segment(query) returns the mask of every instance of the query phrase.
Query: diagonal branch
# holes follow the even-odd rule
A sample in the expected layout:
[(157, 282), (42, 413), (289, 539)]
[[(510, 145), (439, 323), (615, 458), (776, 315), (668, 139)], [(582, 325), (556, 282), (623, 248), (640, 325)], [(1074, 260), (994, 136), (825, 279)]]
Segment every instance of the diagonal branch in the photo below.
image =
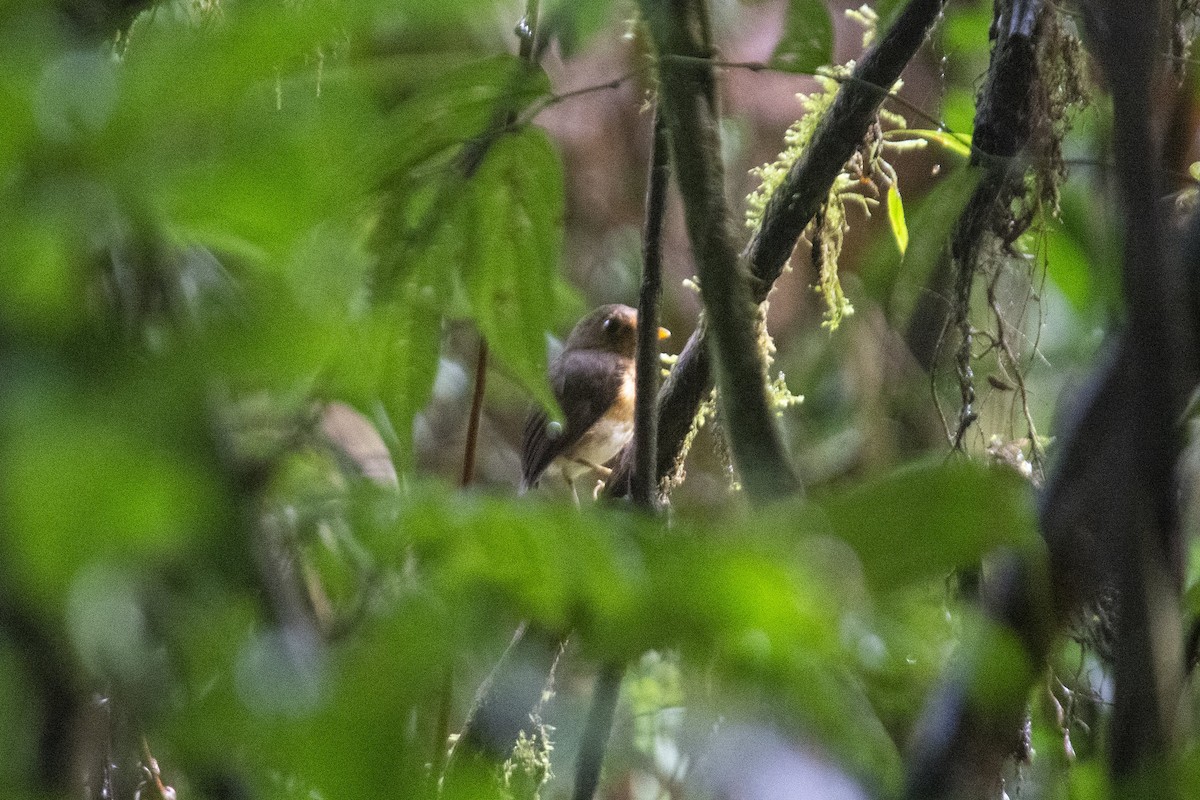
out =
[[(659, 102), (669, 135), (674, 170), (683, 201), (685, 220), (700, 280), (701, 292), (714, 345), (713, 351), (722, 408), (734, 462), (750, 497), (764, 498), (787, 496), (799, 488), (774, 420), (766, 389), (766, 366), (758, 338), (755, 306), (745, 265), (739, 261), (732, 216), (726, 202), (717, 105), (705, 0), (645, 0), (641, 3), (657, 52), (664, 57), (659, 60)], [(675, 55), (689, 56), (691, 60), (669, 58)]]
[[(786, 264), (797, 241), (826, 197), (838, 173), (853, 153), (900, 74), (919, 49), (941, 11), (946, 0), (911, 0), (884, 36), (858, 63), (850, 80), (843, 82), (832, 107), (822, 120), (805, 154), (795, 163), (767, 205), (760, 230), (742, 254), (742, 262), (749, 267), (752, 299), (757, 302), (764, 300)], [(672, 473), (699, 406), (713, 385), (709, 361), (707, 326), (702, 324), (692, 335), (659, 393), (659, 426), (657, 466), (659, 478)], [(622, 494), (632, 467), (632, 451), (627, 447), (612, 478), (614, 494)]]

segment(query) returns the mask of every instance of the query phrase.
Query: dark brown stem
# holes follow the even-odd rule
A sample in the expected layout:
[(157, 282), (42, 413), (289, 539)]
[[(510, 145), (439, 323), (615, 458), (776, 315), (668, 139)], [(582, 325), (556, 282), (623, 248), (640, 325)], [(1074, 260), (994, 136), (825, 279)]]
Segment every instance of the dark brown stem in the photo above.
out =
[(598, 786), (602, 766), (614, 719), (624, 667), (618, 664), (608, 664), (603, 667), (597, 678), (592, 703), (583, 733), (577, 765), (572, 800), (592, 800)]
[(1085, 27), (1110, 86), (1113, 99), (1113, 147), (1125, 218), (1123, 285), (1129, 319), (1127, 337), (1130, 405), (1121, 411), (1136, 442), (1131, 454), (1130, 496), (1144, 498), (1144, 505), (1129, 517), (1136, 524), (1110, 530), (1117, 543), (1119, 606), (1114, 672), (1115, 694), (1109, 751), (1110, 769), (1118, 781), (1129, 780), (1167, 755), (1179, 736), (1182, 710), (1182, 626), (1179, 615), (1184, 560), (1174, 472), (1182, 444), (1177, 422), (1195, 382), (1195, 324), (1181, 301), (1187, 290), (1180, 265), (1163, 257), (1161, 218), (1154, 205), (1162, 190), (1159, 148), (1152, 134), (1159, 27), (1161, 2), (1133, 4), (1110, 0), (1096, 0), (1085, 8)]
[(1020, 0), (998, 4), (992, 29), (995, 39), (987, 82), (977, 101), (974, 143), (971, 164), (986, 170), (959, 220), (950, 244), (955, 271), (954, 322), (961, 338), (955, 358), (960, 390), (960, 408), (953, 447), (963, 449), (966, 432), (978, 417), (974, 407), (973, 343), (974, 333), (970, 319), (971, 298), (981, 245), (997, 226), (994, 220), (1011, 218), (1011, 198), (1024, 191), (1024, 180), (1027, 164), (1018, 159), (1028, 148), (1032, 130), (1038, 73), (1035, 42), (1043, 12), (1042, 0)]
[(476, 460), (477, 444), (486, 387), (488, 352), (487, 341), (481, 337), (477, 357), (472, 402), (469, 414), (460, 484), (464, 489), (473, 482)]
[(758, 335), (755, 304), (745, 263), (740, 262), (735, 242), (733, 219), (726, 204), (714, 72), (710, 62), (712, 47), (706, 36), (708, 27), (704, 1), (674, 2), (643, 0), (641, 6), (657, 50), (662, 55), (685, 55), (702, 61), (692, 64), (669, 58), (659, 60), (659, 100), (671, 143), (672, 165), (683, 201), (685, 221), (697, 267), (708, 327), (711, 332), (721, 406), (735, 465), (748, 495), (758, 498), (775, 498), (790, 495), (800, 488), (779, 435), (766, 390), (766, 367)]
[[(832, 108), (823, 119), (805, 153), (790, 170), (766, 208), (760, 230), (744, 253), (753, 277), (753, 300), (761, 302), (779, 277), (797, 241), (825, 199), (837, 175), (864, 136), (892, 86), (924, 41), (928, 31), (937, 19), (946, 0), (911, 0), (885, 35), (858, 63), (850, 81), (842, 82)], [(703, 325), (693, 333), (659, 394), (658, 477), (671, 475), (700, 403), (707, 397), (712, 386), (706, 330)], [(632, 468), (632, 451), (628, 449), (622, 455), (613, 479), (616, 492)]]
[[(1029, 683), (985, 706), (971, 687), (987, 684), (988, 659), (983, 656), (985, 642), (967, 643), (957, 661), (968, 666), (947, 673), (927, 704), (920, 731), (910, 749), (907, 797), (966, 796), (999, 782), (1002, 762), (1016, 751), (1028, 690), (1041, 671), (1054, 628), (1051, 604), (1045, 597), (1045, 581), (1029, 564), (1013, 560), (982, 584), (983, 603), (992, 623), (1008, 628), (1022, 640)], [(984, 171), (951, 236), (950, 251), (955, 272), (953, 322), (961, 337), (955, 359), (960, 389), (960, 409), (951, 445), (962, 450), (967, 431), (976, 419), (972, 345), (976, 334), (968, 316), (980, 245), (999, 228), (994, 221), (1011, 218), (1011, 199), (1023, 191), (1027, 164), (1019, 159), (1029, 146), (1038, 74), (1036, 39), (1044, 10), (1042, 0), (1003, 0), (995, 4), (990, 68), (976, 107), (974, 147), (970, 164)], [(1001, 318), (998, 346), (1012, 358)]]
[[(634, 436), (632, 444), (634, 466), (629, 489), (634, 505), (643, 511), (654, 512), (657, 508), (657, 475), (656, 462), (657, 428), (656, 401), (659, 379), (659, 304), (661, 296), (661, 242), (667, 190), (670, 176), (669, 145), (665, 123), (657, 107), (654, 118), (649, 169), (643, 244), (643, 270), (638, 313), (638, 337)], [(579, 752), (572, 800), (590, 800), (596, 792), (616, 709), (624, 668), (620, 663), (605, 664), (598, 676)], [(611, 480), (605, 490), (610, 497), (614, 492)]]
[(653, 125), (653, 135), (650, 159), (643, 240), (643, 267), (638, 314), (638, 336), (634, 433), (632, 445), (634, 454), (631, 493), (634, 504), (649, 511), (655, 507), (658, 481), (656, 468), (657, 434), (656, 398), (659, 386), (660, 354), (658, 330), (660, 314), (662, 255), (662, 231), (670, 169), (668, 154), (669, 143), (665, 124), (660, 110), (656, 109)]

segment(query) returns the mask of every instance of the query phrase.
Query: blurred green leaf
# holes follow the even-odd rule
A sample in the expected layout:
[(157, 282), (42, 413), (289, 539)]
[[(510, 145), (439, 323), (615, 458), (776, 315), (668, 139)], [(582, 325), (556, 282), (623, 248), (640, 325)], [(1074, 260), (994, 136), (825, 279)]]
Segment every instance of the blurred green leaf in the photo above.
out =
[(889, 224), (898, 249), (902, 257), (906, 252), (909, 238), (902, 199), (897, 186), (893, 183), (888, 187), (887, 198), (887, 208)]
[(441, 307), (434, 291), (410, 286), (404, 300), (375, 305), (353, 318), (344, 331), (334, 354), (323, 370), (318, 387), (320, 395), (349, 403), (370, 416), (380, 409), (386, 414), (389, 444), (398, 467), (405, 469), (414, 466), (412, 432), (414, 418), (429, 401), (438, 367), (443, 320)]
[(553, 0), (544, 4), (539, 23), (541, 30), (538, 37), (551, 36), (558, 42), (560, 51), (564, 58), (570, 58), (585, 49), (593, 37), (607, 24), (613, 21), (613, 5), (605, 0)]
[(414, 739), (415, 732), (396, 721), (410, 718), (421, 700), (439, 696), (449, 647), (457, 643), (440, 608), (419, 597), (403, 598), (391, 614), (369, 618), (353, 639), (333, 647), (302, 631), (267, 627), (257, 622), (253, 607), (244, 599), (219, 595), (184, 607), (171, 636), (181, 675), (182, 690), (166, 731), (180, 762), (194, 774), (231, 773), (261, 797), (373, 797), (383, 785), (400, 796), (418, 796), (434, 740)]
[(946, 51), (961, 54), (964, 58), (986, 59), (991, 46), (989, 34), (993, 19), (993, 6), (986, 2), (955, 3), (948, 11), (945, 24), (942, 32)]
[(789, 0), (784, 27), (784, 32), (769, 61), (772, 67), (786, 71), (808, 74), (815, 73), (818, 68), (832, 63), (833, 29), (829, 12), (822, 0)]
[(553, 408), (555, 404), (546, 378), (547, 350), (546, 333), (556, 319), (558, 269), (565, 201), (562, 165), (547, 135), (539, 129), (528, 129), (501, 139), (495, 144), (466, 188), (467, 196), (463, 199), (465, 230), (475, 232), (466, 243), (463, 277), (473, 316), (493, 351), (544, 407)]
[(1093, 303), (1096, 299), (1091, 268), (1085, 252), (1060, 222), (1048, 221), (1045, 226), (1045, 253), (1046, 275), (1061, 292), (1077, 313), (1086, 314), (1093, 310)]
[(948, 175), (921, 201), (908, 228), (911, 233), (908, 247), (901, 259), (890, 253), (879, 252), (864, 268), (862, 277), (866, 291), (885, 305), (892, 320), (904, 321), (909, 317), (940, 259), (946, 257), (949, 237), (979, 178), (978, 170), (964, 165)]
[(975, 107), (975, 92), (956, 87), (947, 91), (943, 101), (941, 119), (947, 130), (953, 131), (958, 135), (971, 135), (974, 129)]
[(0, 220), (4, 220), (6, 235), (0, 238), (0, 263), (12, 267), (0, 269), (0, 318), (5, 324), (39, 337), (54, 338), (81, 325), (85, 301), (85, 280), (72, 257), (81, 243), (69, 232), (80, 229), (67, 223), (71, 215), (30, 213), (18, 216), (0, 212)]
[(412, 180), (412, 170), (455, 148), (465, 145), (491, 128), (502, 124), (506, 115), (519, 112), (533, 101), (550, 93), (549, 80), (542, 69), (531, 69), (513, 55), (500, 55), (475, 61), (425, 76), (421, 84), (390, 113), (384, 123), (385, 136), (379, 158), (388, 186), (404, 189), (403, 183)]
[(860, 558), (870, 585), (877, 590), (887, 590), (942, 576), (956, 568), (975, 563), (994, 548), (1005, 547), (1027, 554), (1039, 553), (1040, 541), (1037, 532), (1031, 486), (1014, 473), (967, 462), (953, 462), (945, 464), (915, 465), (817, 502), (833, 533), (850, 544)]
[[(36, 686), (29, 659), (37, 654), (24, 643), (0, 630), (0, 747), (5, 755), (0, 761), (0, 785), (11, 788), (32, 784), (37, 766), (37, 748), (40, 732), (38, 727), (46, 722), (42, 718), (46, 710), (36, 692)], [(5, 628), (13, 626), (10, 620)], [(44, 669), (51, 665), (39, 665)]]
[(1104, 318), (1119, 313), (1123, 300), (1121, 286), (1120, 227), (1114, 223), (1109, 207), (1092, 203), (1092, 190), (1082, 183), (1068, 182), (1061, 194), (1059, 220), (1047, 224), (1046, 251), (1046, 275), (1060, 288), (1076, 310), (1083, 315)]
[[(219, 493), (205, 463), (164, 436), (180, 418), (155, 404), (153, 393), (138, 385), (139, 413), (130, 415), (119, 397), (83, 400), (90, 393), (54, 390), (29, 393), (10, 408), (5, 427), (7, 446), (0, 454), (5, 480), (1, 486), (5, 522), (15, 534), (7, 546), (13, 559), (6, 571), (33, 597), (57, 607), (82, 566), (95, 562), (146, 559), (178, 551), (209, 532), (216, 518)], [(174, 436), (184, 437), (186, 428), (175, 429)]]

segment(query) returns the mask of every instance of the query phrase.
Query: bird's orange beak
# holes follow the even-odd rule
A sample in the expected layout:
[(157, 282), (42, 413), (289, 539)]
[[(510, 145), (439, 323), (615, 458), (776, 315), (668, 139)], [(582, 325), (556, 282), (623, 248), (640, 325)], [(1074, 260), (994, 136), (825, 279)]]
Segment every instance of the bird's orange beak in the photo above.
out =
[(669, 330), (663, 327), (658, 327), (658, 340), (664, 340), (670, 337), (671, 334)]

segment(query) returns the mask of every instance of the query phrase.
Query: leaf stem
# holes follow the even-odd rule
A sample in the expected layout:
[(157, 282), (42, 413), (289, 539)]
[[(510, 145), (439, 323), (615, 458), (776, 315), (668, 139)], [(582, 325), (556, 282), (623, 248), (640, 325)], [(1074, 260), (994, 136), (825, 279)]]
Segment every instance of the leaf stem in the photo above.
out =
[(478, 437), (486, 388), (488, 353), (487, 341), (481, 335), (476, 362), (472, 402), (469, 414), (460, 483), (460, 487), (465, 488), (472, 483), (475, 470)]

